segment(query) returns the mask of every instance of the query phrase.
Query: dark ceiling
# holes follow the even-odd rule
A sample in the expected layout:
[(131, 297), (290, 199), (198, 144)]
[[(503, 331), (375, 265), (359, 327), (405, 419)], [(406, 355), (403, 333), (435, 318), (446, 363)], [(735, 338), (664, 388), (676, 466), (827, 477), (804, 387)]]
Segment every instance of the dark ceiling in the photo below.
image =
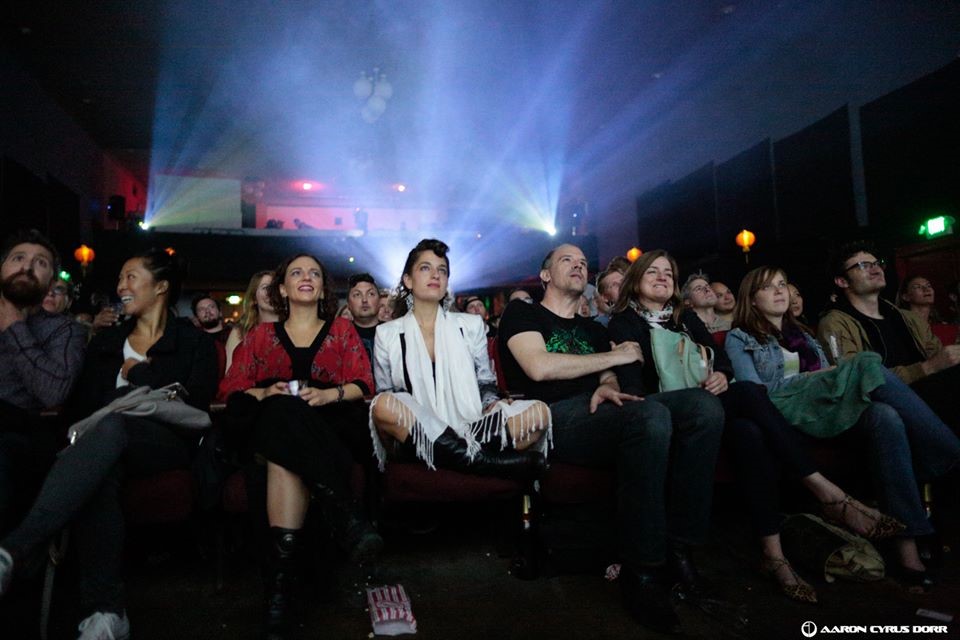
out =
[[(605, 220), (612, 238), (624, 234), (634, 198), (648, 187), (680, 176), (711, 160), (723, 160), (765, 138), (788, 135), (846, 103), (860, 105), (948, 63), (960, 49), (960, 4), (937, 1), (674, 0), (502, 2), (348, 1), (301, 3), (177, 0), (67, 3), (49, 0), (15, 0), (4, 5), (2, 39), (8, 49), (100, 144), (145, 172), (149, 156), (156, 166), (217, 171), (225, 175), (307, 176), (332, 182), (404, 180), (443, 198), (450, 193), (469, 203), (482, 201), (492, 192), (517, 192), (528, 201), (545, 189), (552, 204), (561, 196), (583, 197)], [(379, 65), (389, 73), (395, 93), (383, 118), (373, 125), (363, 122), (350, 87), (360, 71)]]

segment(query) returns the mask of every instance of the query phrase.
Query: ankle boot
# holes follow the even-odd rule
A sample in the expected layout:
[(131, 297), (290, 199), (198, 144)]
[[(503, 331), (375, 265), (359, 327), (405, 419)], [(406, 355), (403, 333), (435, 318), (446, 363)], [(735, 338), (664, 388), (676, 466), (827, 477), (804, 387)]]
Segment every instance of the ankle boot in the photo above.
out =
[(282, 640), (288, 637), (291, 627), (291, 608), (292, 594), (299, 579), (300, 530), (289, 529), (278, 527), (271, 527), (269, 533), (270, 538), (265, 580), (266, 608), (266, 639), (271, 640)]
[(634, 619), (642, 625), (665, 634), (678, 634), (681, 627), (680, 620), (676, 612), (671, 591), (670, 579), (665, 575), (665, 568), (642, 567), (635, 570), (623, 565), (619, 578), (624, 606)]
[(543, 455), (538, 452), (494, 449), (490, 446), (482, 447), (472, 459), (468, 455), (466, 441), (457, 434), (453, 429), (448, 427), (433, 443), (434, 461), (437, 467), (475, 475), (492, 476), (522, 481), (532, 480), (542, 475), (546, 467)]
[(693, 561), (691, 550), (687, 545), (670, 544), (667, 553), (667, 567), (669, 574), (669, 579), (674, 583), (679, 585), (679, 594), (682, 599), (706, 597), (710, 594), (711, 590), (698, 571)]
[(343, 496), (337, 491), (324, 484), (316, 483), (313, 487), (314, 496), (319, 501), (325, 521), (329, 527), (337, 544), (348, 553), (352, 562), (360, 564), (370, 564), (375, 562), (383, 548), (385, 542), (366, 517), (358, 500)]

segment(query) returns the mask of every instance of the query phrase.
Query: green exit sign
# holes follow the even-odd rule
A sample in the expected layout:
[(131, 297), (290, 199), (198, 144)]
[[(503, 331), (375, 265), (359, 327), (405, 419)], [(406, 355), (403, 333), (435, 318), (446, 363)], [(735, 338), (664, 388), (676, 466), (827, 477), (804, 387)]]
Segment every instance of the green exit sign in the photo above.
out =
[(952, 234), (955, 220), (952, 216), (939, 216), (927, 220), (921, 226), (918, 233), (929, 238)]

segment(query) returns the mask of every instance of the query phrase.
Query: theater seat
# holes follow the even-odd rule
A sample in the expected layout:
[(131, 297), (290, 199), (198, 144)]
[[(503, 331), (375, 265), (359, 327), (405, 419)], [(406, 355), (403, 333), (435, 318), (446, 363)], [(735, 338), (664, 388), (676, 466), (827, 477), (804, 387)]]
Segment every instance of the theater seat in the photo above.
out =
[(195, 493), (191, 471), (184, 469), (177, 469), (146, 477), (129, 479), (123, 488), (121, 501), (125, 515), (130, 523), (139, 525), (150, 524), (167, 524), (185, 521), (193, 512)]
[(419, 502), (470, 502), (507, 499), (518, 496), (523, 492), (523, 486), (515, 481), (498, 478), (476, 476), (443, 469), (432, 470), (421, 463), (402, 463), (388, 462), (381, 480), (380, 499), (386, 503)]

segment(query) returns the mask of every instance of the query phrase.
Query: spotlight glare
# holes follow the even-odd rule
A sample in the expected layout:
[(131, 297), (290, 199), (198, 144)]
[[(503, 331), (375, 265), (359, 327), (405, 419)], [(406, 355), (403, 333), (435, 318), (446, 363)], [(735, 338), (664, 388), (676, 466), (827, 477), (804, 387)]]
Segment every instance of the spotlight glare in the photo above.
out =
[(349, 256), (348, 258), (348, 262), (350, 263), (354, 263), (355, 261), (355, 257), (353, 256)]
[(237, 305), (241, 303), (243, 299), (241, 295), (234, 294), (227, 296), (226, 301), (231, 305)]
[(557, 232), (556, 227), (553, 225), (548, 225), (545, 229), (546, 232), (551, 236), (555, 236)]
[(402, 193), (406, 191), (406, 187), (404, 184), (400, 183), (394, 186), (395, 190)]
[(302, 185), (302, 189), (305, 191), (309, 191), (312, 190), (314, 185), (310, 182), (304, 182)]
[(139, 221), (138, 223), (138, 227), (143, 230), (147, 230), (150, 228), (150, 224), (148, 222), (144, 221)]

